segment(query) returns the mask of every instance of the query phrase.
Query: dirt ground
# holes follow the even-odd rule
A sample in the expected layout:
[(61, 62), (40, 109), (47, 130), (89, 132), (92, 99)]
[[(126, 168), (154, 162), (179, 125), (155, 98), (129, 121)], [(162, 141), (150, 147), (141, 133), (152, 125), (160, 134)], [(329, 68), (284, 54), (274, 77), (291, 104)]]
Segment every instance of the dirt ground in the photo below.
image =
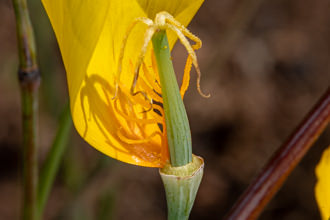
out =
[[(195, 71), (192, 72), (191, 85), (185, 97), (185, 103), (192, 131), (193, 152), (206, 160), (205, 173), (190, 219), (222, 219), (249, 183), (275, 151), (294, 129), (330, 85), (330, 0), (311, 1), (305, 0), (206, 0), (189, 27), (192, 32), (197, 34), (203, 41), (203, 47), (197, 53), (203, 75), (201, 85), (203, 89), (213, 96), (209, 99), (204, 99), (196, 92)], [(44, 219), (102, 219), (97, 217), (106, 210), (107, 219), (166, 219), (166, 203), (162, 184), (156, 169), (138, 167), (126, 164), (107, 158), (85, 143), (73, 129), (69, 145), (47, 207)], [(18, 63), (15, 24), (12, 4), (10, 0), (0, 0), (0, 116), (2, 120), (0, 128), (0, 219), (18, 219), (21, 201), (21, 150), (20, 97), (16, 71)], [(55, 134), (59, 115), (68, 97), (65, 73), (54, 36), (39, 0), (29, 0), (30, 8), (36, 33), (42, 79), (40, 94), (40, 165), (44, 160)], [(261, 220), (305, 220), (320, 219), (314, 195), (315, 177), (314, 170), (323, 150), (330, 144), (330, 129), (327, 128), (261, 215)], [(186, 56), (184, 48), (177, 44), (173, 52), (173, 58), (177, 72), (182, 72)]]

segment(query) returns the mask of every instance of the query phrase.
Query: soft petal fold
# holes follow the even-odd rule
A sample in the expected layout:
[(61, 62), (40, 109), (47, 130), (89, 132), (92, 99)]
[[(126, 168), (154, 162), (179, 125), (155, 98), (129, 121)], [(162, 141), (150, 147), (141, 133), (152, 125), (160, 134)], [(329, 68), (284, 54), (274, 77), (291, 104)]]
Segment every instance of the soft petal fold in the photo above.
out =
[(316, 175), (318, 180), (316, 185), (315, 188), (315, 194), (316, 198), (321, 214), (323, 220), (327, 220), (330, 219), (330, 145), (323, 153), (322, 157), (319, 163), (316, 168)]
[[(129, 92), (133, 79), (133, 69), (143, 42), (146, 24), (137, 24), (129, 36), (124, 55), (122, 72), (119, 83), (120, 89), (117, 99), (113, 99), (116, 82), (115, 78), (118, 66), (118, 61), (123, 39), (130, 24), (138, 17), (148, 17), (153, 19), (155, 14), (162, 11), (168, 11), (182, 24), (187, 25), (197, 11), (203, 1), (199, 0), (185, 1), (175, 1), (157, 0), (151, 1), (125, 0), (42, 0), (53, 26), (59, 45), (67, 74), (72, 115), (75, 126), (79, 134), (90, 144), (98, 150), (109, 156), (127, 163), (151, 167), (162, 167), (168, 159), (168, 152), (166, 140), (166, 134), (162, 119), (162, 111), (152, 111), (142, 114), (149, 104), (143, 98), (138, 97), (133, 100)], [(151, 46), (149, 46), (144, 65), (144, 69), (141, 73), (141, 84), (138, 89), (154, 92), (151, 86), (157, 78), (157, 74), (153, 67), (152, 60)], [(173, 47), (176, 37), (171, 33), (170, 42)], [(157, 97), (156, 93), (151, 95)]]
[(109, 1), (99, 0), (83, 0), (85, 1), (77, 0), (42, 0), (47, 13), (50, 19), (57, 38), (66, 70), (70, 93), (70, 96), (77, 93), (80, 87), (89, 62), (105, 22), (105, 19), (109, 10)]

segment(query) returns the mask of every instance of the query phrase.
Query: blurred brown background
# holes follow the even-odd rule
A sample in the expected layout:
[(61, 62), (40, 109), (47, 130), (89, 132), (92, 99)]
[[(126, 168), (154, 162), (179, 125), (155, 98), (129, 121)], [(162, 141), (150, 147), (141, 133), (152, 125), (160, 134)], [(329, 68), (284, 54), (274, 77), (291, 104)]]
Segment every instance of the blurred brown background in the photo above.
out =
[[(203, 75), (201, 87), (212, 94), (211, 99), (204, 99), (196, 93), (195, 75), (193, 71), (191, 85), (185, 98), (186, 107), (190, 120), (193, 138), (193, 150), (195, 154), (203, 156), (206, 162), (205, 173), (190, 219), (221, 219), (271, 155), (281, 144), (330, 85), (330, 0), (309, 1), (305, 0), (206, 0), (190, 26), (190, 30), (203, 40), (203, 48), (197, 53)], [(128, 165), (105, 157), (84, 142), (73, 128), (72, 136), (46, 209), (45, 219), (166, 219), (166, 208), (165, 197), (157, 169), (145, 168)], [(10, 0), (0, 0), (0, 116), (1, 120), (0, 133), (0, 219), (18, 219), (21, 195), (20, 183), (21, 161), (21, 150), (20, 99), (16, 73), (18, 65), (13, 7)], [(59, 116), (67, 99), (67, 92), (65, 74), (55, 39), (44, 11), (38, 0), (29, 0), (31, 13), (35, 29), (42, 76), (42, 84), (40, 92), (40, 164), (44, 160), (55, 134)], [(261, 215), (260, 219), (307, 220), (320, 218), (313, 193), (315, 182), (314, 169), (323, 151), (330, 143), (330, 128), (327, 129), (292, 174), (283, 187)], [(176, 45), (173, 55), (177, 72), (182, 72), (187, 53), (181, 45)]]

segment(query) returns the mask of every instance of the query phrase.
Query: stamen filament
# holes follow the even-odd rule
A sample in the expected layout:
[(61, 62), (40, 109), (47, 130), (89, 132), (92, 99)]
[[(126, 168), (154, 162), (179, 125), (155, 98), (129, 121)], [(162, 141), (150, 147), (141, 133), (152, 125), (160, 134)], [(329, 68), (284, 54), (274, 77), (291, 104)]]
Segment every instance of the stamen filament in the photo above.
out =
[(136, 18), (128, 28), (125, 35), (124, 36), (123, 41), (121, 45), (120, 53), (118, 61), (118, 65), (117, 72), (115, 80), (115, 94), (113, 98), (111, 99), (115, 99), (117, 97), (119, 84), (120, 80), (120, 76), (122, 71), (122, 64), (124, 56), (125, 49), (127, 42), (129, 36), (134, 27), (140, 22), (144, 23), (149, 26), (151, 26), (153, 23), (154, 22), (150, 19), (149, 18), (139, 17), (140, 18)]
[(183, 100), (184, 96), (184, 95), (189, 86), (190, 78), (190, 73), (192, 65), (192, 60), (189, 54), (188, 56), (185, 67), (183, 77), (181, 86), (180, 91), (180, 93)]
[(160, 123), (160, 121), (156, 119), (142, 119), (127, 115), (119, 109), (118, 104), (118, 100), (115, 100), (114, 107), (117, 113), (118, 113), (124, 118), (129, 121), (138, 122), (136, 123), (151, 124)]
[(138, 138), (140, 139), (133, 139), (125, 137), (120, 131), (122, 130), (120, 128), (117, 132), (117, 136), (121, 139), (120, 140), (128, 144), (141, 144), (150, 142), (153, 137), (157, 135), (160, 135), (158, 136), (162, 137), (162, 134), (159, 132), (155, 132), (151, 134), (151, 135), (146, 138), (142, 139)]

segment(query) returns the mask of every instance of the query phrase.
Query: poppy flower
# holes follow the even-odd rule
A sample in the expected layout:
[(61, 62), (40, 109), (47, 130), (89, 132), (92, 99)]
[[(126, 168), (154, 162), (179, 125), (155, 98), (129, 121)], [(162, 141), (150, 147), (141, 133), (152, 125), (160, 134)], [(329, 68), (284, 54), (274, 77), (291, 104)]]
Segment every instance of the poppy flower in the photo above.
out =
[[(147, 26), (141, 22), (137, 24), (128, 36), (127, 30), (135, 19), (141, 17), (148, 18), (153, 20), (157, 13), (165, 11), (172, 15), (176, 20), (185, 26), (187, 26), (201, 5), (204, 0), (83, 0), (42, 0), (44, 6), (52, 24), (59, 46), (66, 71), (68, 84), (72, 117), (77, 131), (90, 145), (107, 155), (121, 161), (132, 164), (150, 167), (163, 167), (169, 158), (161, 90), (157, 68), (152, 50), (152, 45), (148, 46), (140, 71), (140, 76), (135, 87), (137, 91), (142, 91), (145, 96), (138, 94), (133, 96), (130, 91), (134, 76), (134, 68), (144, 41), (144, 36)], [(177, 35), (169, 30), (168, 35), (170, 49), (177, 39)], [(122, 59), (120, 79), (117, 77), (118, 67), (120, 58)], [(127, 36), (127, 40), (124, 52), (121, 58), (122, 43)]]

